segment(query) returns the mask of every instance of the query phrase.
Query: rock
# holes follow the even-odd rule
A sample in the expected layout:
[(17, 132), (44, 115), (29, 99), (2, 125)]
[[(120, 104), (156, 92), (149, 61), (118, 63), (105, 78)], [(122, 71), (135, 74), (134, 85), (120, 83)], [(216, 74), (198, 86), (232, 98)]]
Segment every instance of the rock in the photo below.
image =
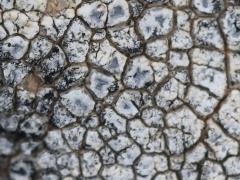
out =
[(22, 158), (20, 157), (12, 161), (10, 166), (9, 173), (9, 177), (12, 179), (28, 179), (32, 177), (35, 171), (34, 164), (33, 166), (33, 161), (29, 159), (26, 158)]
[[(0, 25), (0, 40), (3, 40), (6, 36), (7, 38), (7, 33), (5, 29), (4, 29), (2, 25)], [(0, 17), (0, 23), (1, 21), (1, 15)], [(0, 10), (0, 12), (1, 12), (1, 11)]]
[(197, 165), (193, 164), (185, 164), (181, 171), (181, 178), (186, 179), (188, 178), (193, 180), (197, 180), (199, 174), (198, 172)]
[(156, 83), (156, 84), (160, 83), (166, 78), (169, 73), (168, 68), (166, 64), (161, 62), (152, 62), (151, 65), (154, 72), (154, 79)]
[(199, 65), (210, 66), (208, 67), (224, 70), (224, 54), (222, 52), (211, 50), (204, 49), (198, 48), (193, 48), (190, 53), (190, 56), (193, 63)]
[(172, 4), (177, 7), (183, 7), (188, 5), (189, 1), (190, 0), (171, 0)]
[(47, 6), (47, 0), (19, 0), (17, 1), (16, 2), (16, 8), (20, 10), (30, 11), (32, 10), (44, 12)]
[(6, 10), (12, 9), (14, 5), (14, 0), (1, 0), (0, 5), (1, 5), (1, 9)]
[(169, 0), (141, 0), (143, 1), (147, 4), (151, 4), (156, 3), (161, 5), (166, 4), (167, 4)]
[(203, 159), (204, 159), (207, 152), (207, 148), (206, 147), (203, 143), (200, 143), (198, 144), (191, 150), (186, 153), (186, 161), (189, 163), (195, 163), (199, 162)]
[(133, 142), (133, 140), (125, 135), (121, 134), (123, 135), (120, 135), (115, 138), (111, 139), (108, 143), (109, 145), (113, 150), (118, 152), (124, 150), (122, 149), (126, 149), (126, 148), (131, 146)]
[(44, 152), (39, 153), (36, 158), (37, 165), (38, 165), (40, 169), (55, 169), (55, 170), (57, 169), (57, 165), (56, 162), (57, 158), (56, 155), (47, 151), (42, 151)]
[[(17, 130), (19, 122), (23, 120), (24, 119), (24, 115), (22, 114), (18, 114), (6, 115), (3, 113), (0, 116), (0, 127), (6, 131), (9, 132), (15, 132)], [(7, 100), (6, 98), (4, 102), (6, 103), (6, 99)]]
[(21, 112), (27, 114), (25, 113), (33, 112), (34, 108), (34, 101), (36, 96), (35, 95), (33, 92), (26, 90), (22, 87), (18, 87), (17, 90), (16, 99), (17, 97), (16, 102), (17, 110)]
[(41, 18), (40, 23), (40, 35), (49, 37), (51, 39), (54, 41), (56, 41), (63, 37), (63, 36), (69, 25), (71, 20), (75, 17), (75, 13), (74, 9), (62, 9), (58, 10), (55, 5), (54, 7), (53, 5), (53, 10), (48, 12), (54, 16), (45, 15)]
[(178, 179), (176, 173), (172, 171), (166, 171), (165, 173), (161, 173), (157, 175), (154, 179), (157, 180), (157, 179), (168, 180), (169, 179), (173, 180), (177, 180)]
[(175, 51), (170, 51), (169, 56), (169, 63), (171, 64), (172, 68), (181, 67), (188, 67), (189, 63), (189, 59), (187, 53)]
[[(176, 19), (177, 30), (182, 31), (186, 31), (184, 32), (190, 33), (192, 28), (191, 27), (191, 21), (193, 17), (193, 13), (190, 11), (186, 9), (187, 10), (177, 10), (176, 13), (177, 19)], [(182, 1), (178, 3), (180, 7), (181, 2), (183, 5), (186, 1), (190, 1), (188, 0), (175, 0), (175, 2), (178, 1)]]
[(144, 9), (142, 4), (136, 0), (133, 0), (129, 1), (129, 9), (131, 14), (134, 18), (139, 16), (143, 10)]

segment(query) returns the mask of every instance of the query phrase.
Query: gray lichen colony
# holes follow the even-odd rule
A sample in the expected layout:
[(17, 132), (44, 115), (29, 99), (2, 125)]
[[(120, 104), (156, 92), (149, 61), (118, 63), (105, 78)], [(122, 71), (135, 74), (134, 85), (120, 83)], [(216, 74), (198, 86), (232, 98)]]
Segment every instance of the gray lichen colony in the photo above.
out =
[(240, 180), (240, 2), (236, 0), (0, 0), (0, 180), (7, 180), (149, 180)]

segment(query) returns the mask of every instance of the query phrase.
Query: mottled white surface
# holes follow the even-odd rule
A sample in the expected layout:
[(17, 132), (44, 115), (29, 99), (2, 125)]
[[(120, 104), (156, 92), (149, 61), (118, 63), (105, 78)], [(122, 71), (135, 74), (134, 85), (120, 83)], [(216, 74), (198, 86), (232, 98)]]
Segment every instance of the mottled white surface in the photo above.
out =
[(0, 180), (106, 180), (240, 180), (240, 175), (240, 20), (240, 1), (236, 0), (0, 0)]

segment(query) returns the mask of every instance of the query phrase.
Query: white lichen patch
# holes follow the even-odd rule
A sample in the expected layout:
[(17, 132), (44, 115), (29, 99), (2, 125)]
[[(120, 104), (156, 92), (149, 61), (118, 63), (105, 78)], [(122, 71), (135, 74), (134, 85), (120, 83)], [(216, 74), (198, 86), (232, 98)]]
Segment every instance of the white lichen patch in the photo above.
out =
[(173, 49), (190, 49), (193, 45), (192, 37), (191, 37), (190, 33), (182, 30), (176, 30), (178, 31), (174, 32), (173, 36), (171, 38), (171, 44)]
[(108, 17), (107, 26), (113, 26), (127, 21), (130, 15), (129, 10), (128, 4), (126, 0), (111, 0), (113, 1), (109, 3), (108, 8)]
[(232, 90), (224, 102), (219, 110), (218, 115), (218, 121), (223, 125), (224, 129), (226, 129), (230, 136), (237, 138), (239, 141), (240, 137), (240, 128), (239, 130), (240, 124), (240, 118), (239, 120), (240, 112), (240, 92), (237, 90)]
[(211, 93), (215, 94), (216, 96), (223, 97), (225, 90), (227, 86), (227, 82), (226, 75), (224, 72), (224, 71), (208, 67), (203, 65), (199, 65), (193, 64), (192, 68), (193, 70), (192, 74), (193, 78), (193, 82), (195, 85), (199, 85), (203, 87), (208, 89)]
[(216, 107), (218, 103), (218, 100), (212, 96), (206, 91), (201, 89), (194, 86), (190, 86), (188, 89), (188, 94), (187, 92), (186, 100), (194, 110), (200, 114), (200, 115), (205, 116), (209, 115), (209, 114), (213, 113), (213, 112)]
[(111, 76), (105, 74), (97, 71), (95, 70), (93, 70), (90, 75), (90, 79), (89, 80), (90, 82), (89, 87), (95, 95), (99, 98), (103, 98), (107, 96), (110, 92), (115, 90), (117, 87), (117, 85), (115, 83), (115, 79)]
[(44, 15), (40, 20), (40, 33), (42, 36), (46, 36), (50, 38), (55, 41), (60, 39), (64, 34), (67, 29), (70, 22), (75, 16), (75, 13), (74, 9), (63, 9), (65, 10), (61, 10), (58, 14), (57, 12), (56, 16)]
[(219, 49), (223, 49), (224, 48), (223, 44), (224, 45), (223, 39), (220, 34), (219, 28), (216, 20), (211, 18), (200, 18), (196, 20), (195, 19), (193, 26), (193, 31), (195, 44), (198, 45), (207, 47), (211, 47), (211, 46), (215, 47)]
[(169, 34), (168, 33), (172, 30), (173, 26), (173, 11), (169, 9), (165, 8), (149, 8), (151, 9), (148, 9), (144, 12), (144, 16), (139, 20), (138, 25), (138, 29), (142, 36), (146, 39), (157, 36)]
[(29, 180), (33, 179), (50, 180), (197, 180), (240, 180), (240, 174), (240, 88), (240, 0), (0, 0), (0, 180)]
[(231, 79), (230, 79), (232, 84), (235, 85), (236, 85), (240, 84), (240, 54), (236, 53), (229, 53), (229, 71), (230, 69), (229, 74)]
[(0, 56), (1, 59), (20, 59), (24, 56), (27, 51), (29, 43), (29, 41), (24, 38), (21, 37), (21, 36), (13, 35), (15, 36), (10, 36), (0, 44), (1, 53)]
[(179, 109), (169, 113), (166, 116), (166, 123), (169, 128), (165, 130), (165, 132), (167, 136), (167, 141), (170, 152), (174, 154), (178, 154), (190, 147), (195, 143), (197, 142), (201, 135), (201, 132), (204, 126), (204, 124), (202, 120), (198, 119), (194, 113), (188, 108), (184, 106), (183, 107)]
[(127, 66), (123, 81), (126, 86), (132, 88), (141, 88), (149, 86), (153, 81), (153, 70), (150, 64), (150, 62), (146, 57), (142, 56), (138, 57), (137, 57), (131, 60), (130, 64)]
[(234, 140), (229, 137), (222, 131), (220, 127), (211, 120), (208, 120), (207, 124), (208, 132), (208, 137), (204, 140), (211, 148), (214, 151), (215, 157), (217, 160), (221, 160), (225, 158), (228, 155), (236, 155), (238, 154), (239, 144)]
[(3, 16), (4, 26), (10, 35), (17, 33), (24, 35), (26, 38), (31, 39), (39, 32), (39, 27), (38, 22), (35, 21), (31, 19), (32, 18), (23, 13), (17, 10), (12, 10), (4, 13)]
[(64, 50), (70, 62), (81, 62), (85, 61), (85, 58), (89, 49), (89, 41), (91, 37), (92, 34), (90, 29), (84, 25), (84, 23), (79, 19), (77, 19), (73, 21), (71, 25), (68, 29), (65, 37), (64, 38), (62, 43), (63, 47)]
[(143, 50), (143, 44), (139, 37), (137, 35), (133, 26), (124, 26), (122, 27), (110, 28), (108, 32), (109, 32), (110, 38), (115, 44), (122, 52), (127, 54), (132, 55), (140, 54)]
[(117, 112), (128, 118), (133, 118), (137, 113), (138, 115), (139, 109), (138, 109), (141, 105), (141, 100), (142, 96), (138, 91), (134, 91), (128, 90), (126, 91), (124, 91), (119, 97), (116, 103), (115, 108)]
[(137, 143), (141, 145), (145, 152), (161, 152), (164, 150), (165, 146), (165, 142), (164, 137), (162, 132), (156, 128), (150, 128), (146, 126), (138, 119), (135, 119), (130, 122), (129, 123), (129, 131), (130, 135)]
[(119, 79), (123, 71), (124, 66), (127, 60), (127, 57), (125, 56), (110, 45), (109, 41), (105, 40), (103, 42), (99, 43), (93, 43), (91, 49), (90, 48), (89, 61), (92, 63), (112, 73)]
[(169, 48), (168, 47), (168, 41), (165, 39), (160, 39), (147, 43), (146, 48), (146, 54), (152, 58), (156, 59), (157, 60), (162, 59), (160, 58), (164, 59), (166, 58), (167, 52)]
[(239, 6), (233, 7), (234, 6), (229, 6), (227, 10), (222, 17), (221, 21), (221, 25), (224, 33), (227, 40), (228, 46), (231, 50), (238, 50), (240, 46), (240, 39), (239, 24), (239, 20), (240, 10)]
[(194, 0), (193, 2), (193, 6), (198, 12), (208, 14), (212, 14), (220, 12), (224, 7), (224, 1), (222, 0), (214, 0), (216, 1), (208, 0)]
[(95, 1), (95, 2), (83, 4), (77, 11), (77, 15), (82, 17), (89, 25), (92, 28), (103, 28), (106, 22), (107, 16), (107, 6), (103, 3), (100, 1)]
[(95, 103), (92, 99), (88, 92), (85, 89), (81, 88), (76, 88), (72, 89), (68, 92), (61, 94), (61, 102), (73, 115), (78, 116), (87, 116), (94, 108)]
[(3, 69), (3, 73), (6, 83), (9, 85), (15, 86), (22, 82), (22, 81), (26, 75), (27, 75), (31, 68), (21, 62), (11, 62), (9, 63), (3, 63), (2, 65)]
[(186, 92), (186, 86), (174, 78), (172, 78), (161, 87), (158, 91), (155, 97), (156, 102), (158, 106), (167, 110), (178, 107), (183, 104), (182, 99), (183, 101), (185, 90)]

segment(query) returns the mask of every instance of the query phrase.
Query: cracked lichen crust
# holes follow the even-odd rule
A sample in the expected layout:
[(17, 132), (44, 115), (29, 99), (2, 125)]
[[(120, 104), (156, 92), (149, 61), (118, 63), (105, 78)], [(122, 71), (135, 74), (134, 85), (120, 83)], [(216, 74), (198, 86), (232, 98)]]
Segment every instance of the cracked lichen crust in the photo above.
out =
[(240, 0), (0, 0), (0, 180), (207, 180), (240, 180)]

